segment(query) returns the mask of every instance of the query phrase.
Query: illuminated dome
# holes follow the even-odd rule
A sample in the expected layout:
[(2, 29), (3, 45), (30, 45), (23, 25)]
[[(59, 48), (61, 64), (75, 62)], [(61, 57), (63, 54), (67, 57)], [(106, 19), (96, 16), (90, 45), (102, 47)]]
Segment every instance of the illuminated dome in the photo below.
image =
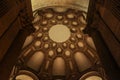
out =
[[(102, 78), (96, 75), (94, 75), (81, 79), (80, 75), (87, 71), (91, 70), (92, 72), (92, 66), (96, 67), (95, 64), (100, 61), (97, 55), (97, 52), (93, 41), (89, 35), (83, 33), (83, 31), (86, 27), (87, 23), (86, 20), (87, 10), (87, 6), (84, 6), (83, 1), (80, 4), (79, 0), (68, 0), (70, 1), (64, 0), (41, 0), (43, 1), (39, 0), (37, 2), (41, 1), (41, 3), (40, 4), (36, 3), (36, 0), (32, 0), (34, 4), (33, 3), (33, 8), (36, 9), (33, 14), (34, 14), (33, 26), (36, 29), (34, 33), (30, 34), (26, 39), (22, 50), (22, 54), (20, 56), (18, 61), (21, 64), (19, 69), (22, 70), (24, 69), (30, 72), (31, 76), (27, 73), (23, 74), (19, 74), (16, 76), (16, 80), (18, 79), (25, 80), (37, 80), (37, 78), (34, 79), (32, 76), (34, 72), (34, 77), (35, 75), (37, 76), (42, 80), (78, 80), (78, 78), (81, 80), (103, 80)], [(84, 0), (88, 2), (90, 1), (88, 0)], [(18, 72), (20, 71), (17, 68)], [(79, 7), (82, 6), (81, 8)]]

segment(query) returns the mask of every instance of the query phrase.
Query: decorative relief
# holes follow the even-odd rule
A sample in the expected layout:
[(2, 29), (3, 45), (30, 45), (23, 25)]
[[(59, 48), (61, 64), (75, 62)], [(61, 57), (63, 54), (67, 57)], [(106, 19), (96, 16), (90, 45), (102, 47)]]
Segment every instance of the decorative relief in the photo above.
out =
[[(93, 70), (92, 67), (93, 67), (97, 68), (96, 63), (96, 62), (100, 62), (99, 57), (98, 59), (97, 53), (93, 45), (94, 43), (90, 41), (86, 38), (90, 38), (84, 34), (82, 30), (83, 30), (86, 26), (86, 22), (84, 18), (81, 18), (85, 16), (79, 14), (85, 13), (84, 12), (74, 9), (69, 9), (69, 8), (64, 12), (58, 12), (53, 8), (44, 8), (35, 12), (35, 18), (33, 22), (33, 24), (36, 29), (36, 31), (30, 35), (27, 39), (25, 39), (30, 41), (25, 42), (23, 50), (21, 55), (18, 59), (22, 60), (24, 65), (20, 66), (21, 67), (20, 70), (25, 69), (29, 71), (29, 70), (34, 72), (39, 76), (40, 80), (65, 80), (90, 80), (94, 78), (100, 80), (98, 79), (103, 80), (101, 77), (95, 75), (91, 76), (88, 79), (87, 77), (83, 79), (78, 76), (84, 73), (88, 70), (88, 71), (92, 71)], [(32, 40), (30, 40), (28, 39), (32, 38)], [(34, 36), (34, 38), (31, 37)], [(70, 12), (72, 13), (67, 13)], [(30, 44), (27, 43), (29, 42)]]

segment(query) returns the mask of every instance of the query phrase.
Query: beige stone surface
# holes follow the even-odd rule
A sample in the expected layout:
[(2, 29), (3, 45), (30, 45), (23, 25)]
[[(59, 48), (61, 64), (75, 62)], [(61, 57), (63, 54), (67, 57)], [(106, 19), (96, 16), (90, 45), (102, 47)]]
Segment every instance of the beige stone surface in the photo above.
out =
[(66, 6), (67, 5), (71, 6), (69, 5), (73, 6), (78, 7), (83, 10), (87, 11), (89, 3), (89, 0), (31, 0), (32, 2), (32, 7), (33, 11), (39, 8), (48, 6), (52, 6), (57, 5), (57, 6), (61, 5), (65, 6), (64, 5)]

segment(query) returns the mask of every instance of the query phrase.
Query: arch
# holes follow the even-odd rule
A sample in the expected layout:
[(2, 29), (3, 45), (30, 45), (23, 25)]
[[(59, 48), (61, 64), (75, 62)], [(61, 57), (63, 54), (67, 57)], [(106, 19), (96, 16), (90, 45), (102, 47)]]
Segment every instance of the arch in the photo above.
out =
[(20, 74), (22, 75), (18, 75), (16, 78), (16, 80), (34, 80), (32, 77), (24, 74)]
[(97, 76), (90, 76), (85, 79), (86, 80), (103, 80), (101, 77)]
[(79, 80), (103, 80), (103, 79), (98, 72), (94, 71), (90, 71), (92, 72), (89, 72), (83, 75), (82, 76)]

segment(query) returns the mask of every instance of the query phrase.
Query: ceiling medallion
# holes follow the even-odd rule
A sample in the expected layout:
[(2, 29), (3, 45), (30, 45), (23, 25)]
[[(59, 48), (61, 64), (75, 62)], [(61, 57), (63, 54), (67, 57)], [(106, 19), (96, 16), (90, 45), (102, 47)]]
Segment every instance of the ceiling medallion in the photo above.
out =
[(52, 26), (49, 31), (49, 37), (54, 41), (59, 43), (60, 42), (64, 42), (69, 39), (69, 38), (71, 35), (69, 28), (67, 26), (59, 24)]

